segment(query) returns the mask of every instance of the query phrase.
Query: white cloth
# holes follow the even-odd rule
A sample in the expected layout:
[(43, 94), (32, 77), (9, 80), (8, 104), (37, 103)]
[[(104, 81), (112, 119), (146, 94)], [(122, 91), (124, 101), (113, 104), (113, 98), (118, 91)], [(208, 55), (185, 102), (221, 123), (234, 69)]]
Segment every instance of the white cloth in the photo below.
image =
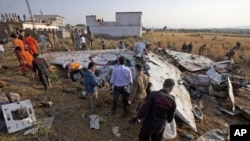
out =
[(85, 37), (82, 36), (80, 42), (81, 40), (81, 44), (86, 43)]
[(100, 128), (99, 121), (99, 116), (97, 115), (91, 115), (89, 116), (90, 120), (90, 128), (95, 129), (99, 129)]
[(2, 45), (0, 45), (0, 52), (5, 52), (5, 51)]

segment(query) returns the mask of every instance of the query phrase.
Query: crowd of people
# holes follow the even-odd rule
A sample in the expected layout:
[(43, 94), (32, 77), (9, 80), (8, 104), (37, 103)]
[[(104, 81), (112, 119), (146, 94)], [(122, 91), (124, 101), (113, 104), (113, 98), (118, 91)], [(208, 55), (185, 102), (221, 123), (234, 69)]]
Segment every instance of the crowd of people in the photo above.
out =
[[(36, 39), (33, 38), (28, 32), (26, 35), (24, 30), (21, 30), (17, 33), (13, 33), (9, 36), (12, 38), (12, 43), (14, 47), (14, 52), (19, 63), (20, 68), (22, 73), (24, 76), (26, 75), (28, 71), (33, 71), (36, 79), (41, 81), (42, 85), (43, 85), (45, 90), (49, 90), (48, 89), (51, 85), (49, 78), (49, 67), (48, 65), (39, 53), (39, 45)], [(46, 39), (42, 33), (39, 37), (39, 40), (42, 42), (46, 42), (46, 40)], [(45, 40), (45, 41), (41, 41), (44, 40)]]
[[(145, 62), (143, 59), (145, 53), (147, 53), (146, 44), (144, 41), (139, 41), (134, 44), (134, 57), (138, 59), (136, 66), (135, 64), (136, 75), (134, 79), (132, 79), (132, 73), (130, 68), (126, 66), (126, 59), (123, 55), (118, 58), (118, 65), (113, 68), (109, 84), (109, 86), (113, 92), (113, 101), (110, 110), (111, 116), (115, 116), (117, 111), (119, 99), (121, 96), (123, 112), (122, 117), (128, 117), (129, 114), (132, 117), (129, 123), (135, 124), (141, 122), (142, 122), (142, 126), (139, 137), (139, 140), (150, 140), (150, 138), (155, 141), (160, 140), (163, 133), (166, 122), (171, 122), (173, 118), (176, 107), (175, 101), (173, 97), (169, 95), (174, 85), (174, 81), (171, 79), (166, 79), (163, 85), (163, 89), (158, 91), (150, 92), (149, 89), (150, 86), (149, 77), (144, 69)], [(30, 34), (22, 30), (20, 30), (18, 34), (15, 33), (11, 34), (12, 41), (14, 48), (14, 52), (19, 63), (23, 75), (26, 75), (28, 71), (33, 71), (35, 78), (39, 79), (45, 90), (47, 90), (52, 86), (49, 78), (50, 72), (50, 68), (49, 66), (41, 55), (39, 55), (40, 51), (38, 43)], [(86, 69), (78, 62), (73, 61), (62, 66), (67, 71), (73, 83), (78, 81), (74, 76), (77, 72), (80, 74), (82, 79), (81, 81), (87, 94), (90, 98), (91, 112), (98, 112), (98, 91), (102, 86), (102, 82), (99, 81), (96, 75), (96, 65), (98, 65), (91, 61)], [(53, 32), (48, 32), (48, 38), (43, 34), (39, 35), (38, 41), (41, 42), (41, 47), (45, 50), (47, 49), (46, 42), (48, 39), (50, 43), (50, 37)], [(123, 41), (120, 41), (119, 49), (125, 49), (125, 45)], [(59, 48), (54, 41), (51, 49), (59, 49)], [(102, 42), (102, 48), (106, 49), (104, 42)], [(76, 46), (79, 47), (78, 42), (76, 39)]]

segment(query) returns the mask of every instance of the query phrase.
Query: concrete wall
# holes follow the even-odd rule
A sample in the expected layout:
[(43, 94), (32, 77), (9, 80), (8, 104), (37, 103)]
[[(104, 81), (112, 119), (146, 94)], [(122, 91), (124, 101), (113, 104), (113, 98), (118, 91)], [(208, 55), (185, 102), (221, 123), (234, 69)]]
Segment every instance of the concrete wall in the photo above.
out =
[(140, 12), (117, 12), (116, 15), (116, 23), (123, 25), (125, 25), (136, 26), (141, 25), (141, 19), (142, 13)]
[(95, 27), (90, 27), (91, 32), (98, 36), (99, 35), (103, 35), (114, 37), (119, 37), (132, 36), (136, 36), (140, 37), (142, 32), (140, 26), (93, 26)]
[(117, 12), (116, 15), (116, 20), (117, 21), (113, 22), (104, 21), (103, 18), (95, 16), (96, 15), (86, 16), (87, 27), (88, 25), (90, 30), (90, 31), (96, 35), (96, 36), (101, 35), (105, 35), (113, 37), (119, 37), (134, 36), (141, 37), (142, 32), (142, 28), (141, 21), (142, 12)]

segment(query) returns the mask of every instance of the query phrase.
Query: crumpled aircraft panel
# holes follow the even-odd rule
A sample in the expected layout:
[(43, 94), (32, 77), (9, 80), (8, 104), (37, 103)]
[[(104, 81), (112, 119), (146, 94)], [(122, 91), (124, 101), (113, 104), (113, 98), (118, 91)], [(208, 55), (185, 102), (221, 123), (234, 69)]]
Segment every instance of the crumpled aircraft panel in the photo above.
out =
[(192, 71), (197, 71), (207, 69), (212, 65), (213, 61), (210, 59), (204, 56), (197, 55), (181, 52), (174, 51), (170, 50), (165, 50), (167, 54), (173, 58), (182, 66), (189, 71), (194, 72)]
[(165, 79), (170, 78), (174, 79), (175, 83), (176, 84), (171, 93), (175, 97), (177, 105), (177, 110), (176, 112), (177, 116), (190, 126), (191, 126), (194, 131), (197, 131), (195, 120), (194, 116), (192, 112), (192, 105), (189, 93), (186, 89), (184, 85), (180, 85), (177, 80), (182, 80), (180, 70), (173, 65), (168, 63), (167, 61), (162, 61), (159, 57), (159, 56), (152, 53), (147, 54), (149, 58), (149, 62), (147, 62), (150, 68), (148, 71), (150, 76), (149, 78), (151, 83), (152, 83), (152, 90), (158, 90), (162, 89), (162, 86)]

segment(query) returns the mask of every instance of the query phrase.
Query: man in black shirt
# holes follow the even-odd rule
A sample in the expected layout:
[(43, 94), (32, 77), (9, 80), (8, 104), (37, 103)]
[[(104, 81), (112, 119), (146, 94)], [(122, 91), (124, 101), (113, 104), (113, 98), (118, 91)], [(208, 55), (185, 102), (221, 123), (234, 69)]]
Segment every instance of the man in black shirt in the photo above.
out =
[(166, 79), (163, 85), (163, 89), (162, 89), (158, 91), (153, 91), (145, 101), (138, 114), (137, 117), (136, 117), (129, 121), (133, 123), (139, 122), (143, 119), (143, 123), (139, 134), (139, 140), (142, 141), (153, 141), (160, 141), (165, 127), (166, 122), (170, 123), (173, 119), (175, 114), (176, 106), (175, 97), (169, 94), (172, 90), (175, 84), (175, 83), (173, 79)]

